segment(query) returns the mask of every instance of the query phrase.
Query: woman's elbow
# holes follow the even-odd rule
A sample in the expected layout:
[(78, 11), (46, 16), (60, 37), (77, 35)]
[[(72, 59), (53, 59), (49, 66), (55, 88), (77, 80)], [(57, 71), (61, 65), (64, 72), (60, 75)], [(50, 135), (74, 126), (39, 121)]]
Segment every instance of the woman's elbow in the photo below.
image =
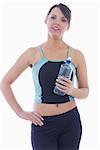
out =
[(85, 98), (87, 98), (89, 94), (89, 88), (86, 88), (85, 91)]
[(8, 81), (4, 79), (2, 79), (0, 83), (0, 89), (3, 93), (5, 91), (6, 87), (10, 86), (11, 83)]

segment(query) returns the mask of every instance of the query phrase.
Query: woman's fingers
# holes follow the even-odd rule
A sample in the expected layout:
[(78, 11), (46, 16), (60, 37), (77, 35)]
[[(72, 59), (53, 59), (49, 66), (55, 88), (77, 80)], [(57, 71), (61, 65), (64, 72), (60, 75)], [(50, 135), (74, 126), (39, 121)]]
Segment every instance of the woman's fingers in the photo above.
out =
[(57, 79), (55, 80), (58, 81), (54, 84), (57, 84), (55, 85), (59, 87), (61, 91), (69, 95), (71, 92), (73, 87), (72, 82), (71, 80), (66, 78), (62, 76), (61, 76)]
[(56, 83), (56, 86), (63, 90), (65, 90), (69, 88), (64, 85), (65, 84), (62, 85), (61, 83), (57, 83), (56, 81), (55, 85)]
[(71, 80), (63, 76), (61, 76), (57, 78), (59, 79), (57, 80), (62, 80), (66, 82), (71, 84), (73, 82)]
[(35, 112), (29, 112), (21, 110), (23, 111), (19, 112), (18, 116), (23, 119), (31, 121), (33, 124), (42, 126), (43, 124), (43, 117), (39, 114)]
[(35, 115), (43, 121), (44, 119), (43, 118), (39, 113), (35, 112), (34, 113)]
[[(59, 84), (66, 86), (64, 87), (69, 87), (69, 89), (72, 85), (72, 81), (64, 77), (61, 77), (55, 80), (58, 81), (55, 83), (61, 83)], [(63, 88), (63, 87), (62, 86), (62, 88)]]
[(32, 122), (36, 124), (34, 125), (38, 125), (42, 126), (44, 124), (43, 121), (44, 120), (43, 117), (41, 117), (38, 113), (34, 112), (33, 114), (34, 116), (33, 117), (33, 121)]
[(58, 82), (55, 82), (64, 86), (69, 87), (71, 85), (65, 81), (57, 79), (55, 80)]

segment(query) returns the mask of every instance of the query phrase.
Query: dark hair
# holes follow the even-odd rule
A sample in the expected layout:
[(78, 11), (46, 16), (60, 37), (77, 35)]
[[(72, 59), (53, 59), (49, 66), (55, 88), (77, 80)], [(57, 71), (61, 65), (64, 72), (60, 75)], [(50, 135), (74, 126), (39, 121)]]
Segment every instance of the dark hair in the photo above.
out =
[(68, 21), (70, 24), (71, 16), (71, 10), (68, 8), (69, 7), (61, 3), (57, 4), (56, 4), (51, 7), (47, 15), (48, 16), (51, 12), (53, 8), (58, 7), (61, 11), (65, 17), (65, 19), (66, 17)]

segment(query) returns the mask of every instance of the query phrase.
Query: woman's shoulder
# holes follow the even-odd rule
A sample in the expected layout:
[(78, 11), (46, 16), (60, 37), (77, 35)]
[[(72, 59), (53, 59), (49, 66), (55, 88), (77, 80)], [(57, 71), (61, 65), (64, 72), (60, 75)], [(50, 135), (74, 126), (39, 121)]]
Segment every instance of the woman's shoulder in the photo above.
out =
[(42, 45), (36, 45), (38, 46), (30, 47), (26, 50), (28, 54), (29, 53), (30, 54), (35, 55), (41, 52), (39, 51), (41, 46)]
[(28, 54), (33, 55), (37, 54), (38, 52), (37, 47), (31, 47), (27, 48), (25, 52)]
[(69, 46), (70, 48), (70, 52), (75, 55), (83, 55), (83, 52), (80, 50), (76, 48)]
[(41, 56), (40, 52), (39, 51), (39, 44), (38, 46), (32, 47), (27, 48), (26, 52), (25, 52), (28, 57), (30, 65), (31, 64), (35, 64)]
[(84, 55), (82, 51), (76, 48), (74, 48), (70, 46), (70, 54), (75, 65), (77, 67), (80, 62), (84, 59)]

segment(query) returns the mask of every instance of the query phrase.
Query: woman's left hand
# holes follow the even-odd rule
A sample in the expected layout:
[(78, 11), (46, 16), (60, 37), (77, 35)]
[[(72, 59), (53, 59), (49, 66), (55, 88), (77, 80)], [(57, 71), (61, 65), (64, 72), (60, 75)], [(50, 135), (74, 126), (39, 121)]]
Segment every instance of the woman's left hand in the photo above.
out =
[(58, 86), (61, 90), (61, 91), (65, 93), (66, 94), (71, 95), (72, 93), (75, 89), (75, 87), (73, 85), (71, 80), (62, 76), (61, 76), (57, 79), (55, 80), (58, 82), (55, 83), (57, 87)]

